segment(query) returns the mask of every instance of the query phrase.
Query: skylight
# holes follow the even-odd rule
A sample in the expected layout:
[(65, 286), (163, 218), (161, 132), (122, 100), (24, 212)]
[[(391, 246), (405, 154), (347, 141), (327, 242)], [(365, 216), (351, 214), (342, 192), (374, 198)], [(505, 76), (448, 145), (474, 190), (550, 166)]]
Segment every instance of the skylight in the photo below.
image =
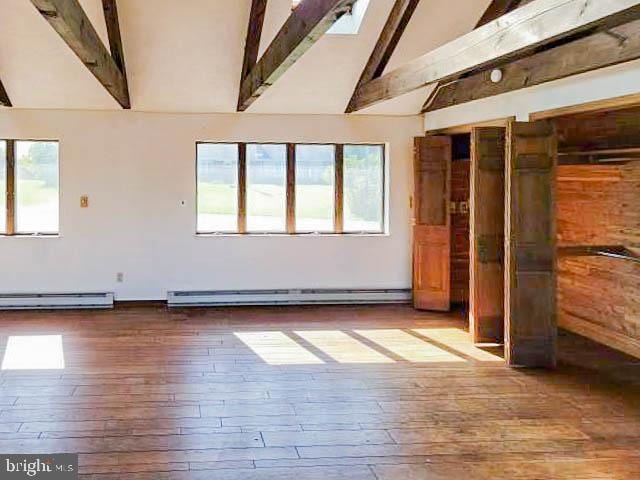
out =
[[(327, 32), (328, 34), (351, 35), (358, 34), (367, 9), (369, 5), (369, 0), (358, 0), (354, 5), (351, 12), (342, 16)], [(292, 0), (292, 6), (294, 9), (304, 0)]]

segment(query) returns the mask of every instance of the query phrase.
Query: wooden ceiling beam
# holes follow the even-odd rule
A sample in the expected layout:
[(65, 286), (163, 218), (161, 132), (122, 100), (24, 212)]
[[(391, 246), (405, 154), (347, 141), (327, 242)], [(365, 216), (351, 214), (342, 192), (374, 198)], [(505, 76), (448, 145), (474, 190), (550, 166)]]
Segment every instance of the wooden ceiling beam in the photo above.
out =
[[(126, 109), (130, 108), (130, 101), (126, 77), (115, 59), (107, 49), (89, 20), (86, 14), (77, 0), (31, 0), (35, 7), (80, 59), (83, 63), (119, 104)], [(114, 45), (115, 49), (122, 53), (121, 46)], [(110, 38), (113, 33), (113, 23), (111, 27)], [(125, 61), (120, 57), (123, 67)], [(107, 18), (107, 27), (110, 22)], [(114, 8), (116, 2), (112, 2)]]
[(370, 57), (363, 71), (355, 89), (345, 113), (352, 111), (355, 100), (355, 93), (361, 86), (372, 80), (381, 76), (398, 44), (420, 0), (396, 0)]
[(503, 74), (503, 80), (495, 84), (490, 80), (491, 71), (483, 71), (440, 87), (436, 96), (424, 111), (429, 112), (505, 93), (622, 63), (640, 58), (640, 21), (634, 21), (611, 30), (594, 34), (504, 65), (499, 66)]
[(582, 0), (536, 0), (444, 45), (362, 86), (357, 90), (354, 111), (394, 98), (434, 83), (451, 81), (464, 74), (494, 67), (506, 61), (519, 59), (530, 55), (538, 48), (556, 41), (587, 31), (611, 28), (640, 18), (640, 0), (608, 0), (604, 2), (586, 2)]
[(479, 28), (484, 25), (493, 21), (517, 8), (521, 2), (521, 0), (492, 0), (479, 21), (477, 23), (475, 28)]
[(246, 39), (244, 52), (243, 67), (242, 66), (241, 81), (246, 78), (257, 63), (262, 33), (266, 11), (268, 0), (252, 0), (252, 2)]
[(8, 107), (12, 107), (12, 104), (10, 100), (7, 92), (1, 80), (0, 81), (0, 106)]
[(350, 12), (356, 0), (303, 0), (294, 10), (255, 66), (251, 70), (241, 84), (238, 105), (238, 111), (244, 111), (272, 85), (305, 53), (313, 46), (340, 17), (346, 13)]
[[(484, 25), (491, 22), (512, 11), (519, 6), (528, 3), (532, 0), (492, 0), (475, 27), (475, 29), (479, 28)], [(421, 113), (425, 113), (431, 104), (435, 102), (440, 94), (443, 85), (437, 83), (422, 106)], [(464, 78), (464, 74), (463, 76), (459, 78)]]
[(121, 35), (120, 27), (117, 4), (117, 0), (102, 0), (103, 8), (108, 35), (111, 56), (119, 69), (123, 75), (125, 84), (128, 89), (125, 60)]

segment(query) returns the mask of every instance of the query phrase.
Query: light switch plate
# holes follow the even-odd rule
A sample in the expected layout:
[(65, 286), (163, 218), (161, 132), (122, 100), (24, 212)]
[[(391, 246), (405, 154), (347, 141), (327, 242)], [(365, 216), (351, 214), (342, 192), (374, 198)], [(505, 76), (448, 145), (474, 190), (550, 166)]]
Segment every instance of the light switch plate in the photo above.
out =
[(83, 195), (80, 199), (80, 204), (81, 208), (88, 208), (89, 204), (89, 200), (87, 195)]

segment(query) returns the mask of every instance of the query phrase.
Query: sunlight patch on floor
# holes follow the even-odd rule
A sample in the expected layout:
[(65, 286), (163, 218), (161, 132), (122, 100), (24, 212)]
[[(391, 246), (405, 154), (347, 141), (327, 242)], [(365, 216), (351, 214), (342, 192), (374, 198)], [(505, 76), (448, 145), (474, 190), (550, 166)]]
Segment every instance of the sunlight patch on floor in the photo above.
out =
[(1, 368), (3, 370), (41, 370), (64, 369), (65, 365), (62, 341), (62, 335), (38, 335), (36, 336), (9, 336)]
[(295, 333), (318, 349), (322, 351), (339, 363), (395, 363), (395, 361), (371, 348), (342, 331), (336, 330), (328, 331), (296, 331)]
[(384, 329), (380, 330), (353, 330), (358, 334), (379, 345), (385, 349), (411, 362), (464, 362), (464, 359), (447, 351), (418, 338), (408, 333), (398, 329)]
[(277, 331), (267, 331), (263, 332), (235, 332), (234, 335), (238, 338), (263, 360), (270, 365), (320, 364), (324, 363), (321, 359), (317, 357), (284, 333)]
[[(501, 362), (505, 361), (501, 357), (476, 346), (471, 342), (471, 338), (468, 332), (455, 328), (430, 328), (426, 329), (415, 329), (411, 330), (425, 337), (445, 346), (450, 349), (456, 351), (465, 356), (480, 361)], [(495, 344), (483, 344), (484, 347), (498, 347), (501, 345)]]

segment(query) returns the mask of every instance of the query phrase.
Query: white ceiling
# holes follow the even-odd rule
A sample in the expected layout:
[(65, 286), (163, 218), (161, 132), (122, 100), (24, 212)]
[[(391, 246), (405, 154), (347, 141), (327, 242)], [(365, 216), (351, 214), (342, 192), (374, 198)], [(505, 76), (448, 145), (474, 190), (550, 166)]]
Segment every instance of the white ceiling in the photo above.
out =
[[(240, 72), (251, 0), (117, 0), (133, 110), (161, 112), (235, 112)], [(69, 109), (116, 109), (120, 108), (28, 0), (2, 0), (2, 15), (0, 19), (0, 76), (16, 108)], [(325, 35), (249, 109), (249, 113), (285, 113), (338, 114), (343, 112), (388, 15), (394, 0), (372, 0), (358, 35)], [(387, 69), (392, 69), (472, 29), (491, 0), (422, 0), (394, 54)], [(422, 90), (372, 107), (360, 113), (401, 115), (418, 113), (429, 89)], [(269, 0), (261, 48), (265, 49), (291, 12), (291, 0)], [(103, 41), (108, 44), (100, 0), (79, 0)]]

